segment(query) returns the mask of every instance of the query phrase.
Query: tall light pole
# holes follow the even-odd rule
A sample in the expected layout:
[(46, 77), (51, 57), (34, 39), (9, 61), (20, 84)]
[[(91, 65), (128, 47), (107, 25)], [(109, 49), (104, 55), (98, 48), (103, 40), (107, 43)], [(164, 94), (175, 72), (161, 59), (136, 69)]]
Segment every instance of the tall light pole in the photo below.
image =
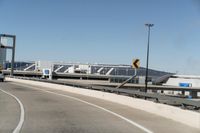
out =
[(150, 35), (150, 30), (152, 26), (153, 28), (154, 24), (150, 24), (148, 23), (144, 25), (148, 27), (148, 38), (147, 49), (147, 53), (146, 66), (146, 70), (145, 83), (145, 90), (143, 91), (147, 92), (148, 78), (148, 70), (149, 56), (149, 49)]

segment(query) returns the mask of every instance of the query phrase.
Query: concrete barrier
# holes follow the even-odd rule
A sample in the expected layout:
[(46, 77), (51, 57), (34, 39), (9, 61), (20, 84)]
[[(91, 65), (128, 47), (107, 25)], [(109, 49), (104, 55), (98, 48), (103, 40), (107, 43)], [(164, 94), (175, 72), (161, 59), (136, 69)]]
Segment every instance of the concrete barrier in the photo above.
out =
[(200, 113), (188, 110), (184, 110), (179, 108), (167, 105), (156, 103), (149, 101), (144, 100), (116, 94), (104, 92), (93, 90), (81, 89), (76, 87), (72, 87), (68, 86), (60, 85), (49, 83), (35, 81), (18, 79), (8, 78), (5, 80), (10, 81), (11, 81), (19, 83), (27, 84), (35, 86), (46, 87), (59, 90), (65, 91), (69, 92), (83, 95), (97, 98), (113, 102), (129, 106), (130, 107), (138, 109), (154, 114), (179, 122), (192, 127), (197, 128), (200, 130)]

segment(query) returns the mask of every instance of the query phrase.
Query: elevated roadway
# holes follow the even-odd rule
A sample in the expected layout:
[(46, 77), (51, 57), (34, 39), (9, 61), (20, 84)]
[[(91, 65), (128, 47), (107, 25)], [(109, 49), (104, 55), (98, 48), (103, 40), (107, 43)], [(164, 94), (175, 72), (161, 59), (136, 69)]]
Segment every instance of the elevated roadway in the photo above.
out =
[[(83, 82), (80, 80), (74, 80), (70, 81), (70, 79), (68, 79), (64, 81), (69, 83), (69, 82), (77, 84), (78, 83), (84, 84), (87, 82), (92, 85), (102, 85), (110, 87), (115, 87), (119, 85), (119, 83), (113, 83), (107, 82), (110, 80), (108, 79), (117, 78), (126, 80), (127, 79), (131, 77), (129, 76), (109, 75), (105, 75), (87, 74), (83, 74), (73, 73), (75, 74), (67, 73), (59, 73), (53, 72), (53, 77), (57, 79), (62, 78), (80, 79), (88, 79), (92, 80), (96, 79), (100, 80), (104, 80), (104, 82), (97, 82), (99, 81), (92, 82), (85, 80)], [(148, 88), (152, 90), (166, 90), (177, 91), (181, 91), (182, 95), (186, 95), (185, 94), (186, 91), (190, 93), (190, 95), (194, 98), (198, 98), (198, 92), (200, 92), (200, 88), (198, 87), (179, 87), (169, 86), (153, 85), (149, 85)], [(42, 77), (42, 72), (34, 71), (16, 71), (18, 70), (14, 71), (14, 75), (17, 76), (38, 77)], [(139, 90), (144, 89), (144, 85), (134, 84), (128, 84), (123, 87), (128, 88), (130, 88), (141, 89)], [(3, 70), (3, 73), (8, 75), (10, 74), (10, 70)]]
[[(89, 74), (73, 73), (67, 73), (53, 72), (52, 74), (54, 78), (77, 78), (75, 79), (79, 78), (78, 79), (82, 78), (87, 79), (95, 79), (108, 80), (110, 78), (115, 78), (126, 79), (130, 77), (131, 76), (127, 76), (113, 75), (103, 75), (93, 74)], [(14, 73), (14, 75), (19, 76), (31, 76), (40, 77), (44, 74), (40, 71), (25, 71), (15, 70)], [(10, 75), (10, 70), (3, 70), (2, 72), (7, 75)]]
[(21, 101), (25, 110), (24, 114), (25, 118), (22, 126), (20, 130), (21, 133), (35, 133), (39, 132), (44, 133), (59, 133), (63, 132), (76, 133), (143, 133), (147, 132), (164, 133), (174, 132), (177, 133), (186, 133), (190, 132), (195, 133), (199, 133), (198, 129), (190, 127), (175, 121), (168, 119), (136, 109), (123, 105), (94, 98), (49, 88), (47, 87), (39, 87), (18, 83), (8, 82), (0, 83), (0, 132), (9, 133), (15, 129), (20, 120), (20, 107), (18, 102), (14, 98), (9, 95), (4, 92), (6, 92), (15, 96)]

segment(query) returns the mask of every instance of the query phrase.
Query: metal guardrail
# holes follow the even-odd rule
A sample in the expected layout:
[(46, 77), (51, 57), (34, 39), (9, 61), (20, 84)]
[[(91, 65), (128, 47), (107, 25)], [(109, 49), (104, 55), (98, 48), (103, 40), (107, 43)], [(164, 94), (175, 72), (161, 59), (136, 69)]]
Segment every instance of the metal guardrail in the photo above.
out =
[(55, 80), (50, 80), (34, 78), (24, 77), (12, 77), (14, 78), (27, 80), (31, 80), (35, 81), (51, 83), (70, 86), (77, 87), (79, 87), (87, 89), (91, 89), (96, 90), (103, 91), (120, 94), (121, 95), (125, 95), (133, 97), (142, 98), (148, 100), (152, 100), (153, 98), (153, 101), (163, 103), (172, 105), (181, 106), (182, 108), (196, 110), (200, 110), (200, 101), (195, 101), (190, 99), (182, 98), (171, 96), (161, 94), (157, 93), (147, 93), (136, 90), (124, 89), (125, 88), (119, 89), (115, 89), (117, 88), (103, 86), (97, 85), (93, 85), (78, 83), (71, 82), (67, 82)]
[[(200, 108), (200, 101), (194, 101), (190, 99), (180, 98), (172, 96), (163, 95), (158, 93), (147, 93), (133, 90), (123, 89), (107, 88), (109, 87), (105, 88), (103, 88), (103, 90), (112, 92), (120, 94), (121, 93), (125, 93), (131, 95), (129, 96), (137, 97), (152, 98), (156, 100), (156, 102), (158, 102), (162, 100), (165, 101), (171, 101), (171, 103), (178, 104), (182, 105), (183, 106), (187, 105), (197, 107), (195, 108)], [(97, 87), (98, 87), (99, 90), (102, 90), (102, 86), (93, 86), (93, 89), (97, 89)]]

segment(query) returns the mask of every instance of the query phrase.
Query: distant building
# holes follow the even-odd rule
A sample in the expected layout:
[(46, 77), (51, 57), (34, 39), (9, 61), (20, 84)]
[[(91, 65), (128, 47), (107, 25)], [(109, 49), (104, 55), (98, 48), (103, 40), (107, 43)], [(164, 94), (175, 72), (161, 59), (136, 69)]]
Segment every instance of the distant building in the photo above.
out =
[[(76, 78), (80, 76), (85, 77), (88, 79), (88, 75), (89, 76), (94, 79), (96, 78), (106, 80), (104, 79), (109, 79), (110, 82), (122, 82), (128, 78), (129, 78), (135, 74), (135, 70), (133, 69), (131, 65), (119, 64), (100, 64), (94, 63), (96, 64), (86, 63), (73, 63), (57, 61), (58, 62), (48, 61), (39, 61), (19, 62), (15, 61), (14, 66), (14, 70), (21, 71), (30, 71), (28, 72), (34, 71), (33, 73), (34, 75), (34, 72), (44, 72), (48, 71), (52, 72), (55, 78)], [(152, 82), (153, 83), (156, 79), (170, 73), (161, 71), (149, 69), (149, 74), (148, 81)], [(140, 67), (137, 71), (137, 83), (145, 84), (145, 75), (146, 69), (142, 67)], [(11, 63), (6, 61), (6, 65), (5, 69), (8, 70), (10, 69)], [(134, 82), (130, 81), (131, 82), (133, 83)]]
[(200, 87), (200, 76), (188, 75), (173, 75), (169, 77), (167, 81), (164, 85), (172, 86), (185, 87)]

